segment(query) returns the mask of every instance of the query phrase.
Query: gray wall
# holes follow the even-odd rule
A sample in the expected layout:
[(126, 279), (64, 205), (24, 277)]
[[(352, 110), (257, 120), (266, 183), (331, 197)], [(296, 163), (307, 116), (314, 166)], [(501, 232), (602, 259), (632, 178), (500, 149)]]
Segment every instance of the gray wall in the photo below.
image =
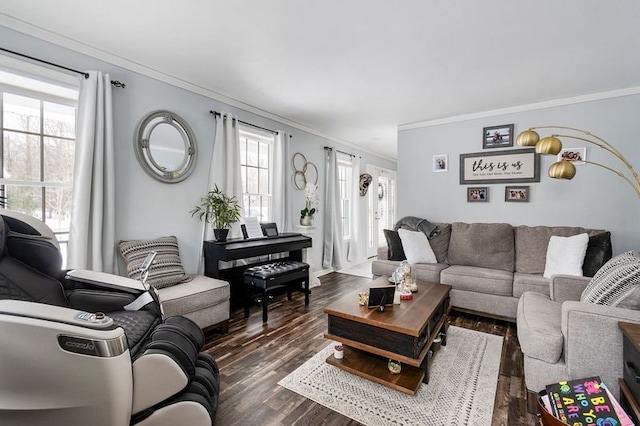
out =
[[(638, 112), (640, 108), (640, 95), (626, 96), (566, 105), (400, 131), (398, 157), (399, 216), (414, 215), (442, 222), (504, 222), (513, 224), (580, 226), (611, 230), (614, 253), (640, 248), (640, 200), (628, 184), (613, 173), (593, 165), (578, 166), (576, 177), (572, 181), (550, 179), (546, 170), (555, 160), (555, 156), (541, 156), (541, 182), (524, 184), (530, 186), (532, 200), (528, 203), (509, 203), (504, 201), (504, 184), (490, 184), (490, 203), (466, 203), (466, 185), (459, 185), (459, 154), (482, 152), (482, 128), (489, 126), (514, 123), (516, 135), (521, 131), (534, 126), (553, 125), (568, 126), (590, 131), (608, 141), (626, 156), (633, 165), (640, 167), (640, 148), (638, 136)], [(583, 142), (564, 139), (564, 147), (587, 147), (587, 160), (600, 162), (621, 171), (625, 170), (624, 165), (606, 151)], [(445, 153), (449, 154), (449, 171), (445, 173), (432, 173), (431, 168), (432, 155)]]
[[(174, 235), (178, 238), (183, 263), (188, 273), (195, 273), (199, 262), (198, 255), (201, 244), (201, 223), (190, 217), (189, 212), (201, 196), (207, 193), (207, 183), (214, 139), (215, 122), (208, 110), (232, 112), (242, 120), (271, 129), (283, 130), (292, 133), (291, 152), (301, 152), (319, 168), (319, 182), (321, 189), (324, 176), (324, 163), (323, 148), (326, 144), (355, 154), (355, 149), (250, 113), (214, 100), (128, 70), (0, 26), (0, 38), (4, 47), (25, 54), (81, 70), (94, 69), (109, 73), (112, 78), (126, 83), (126, 89), (113, 89), (116, 167), (116, 239), (151, 238), (166, 235)], [(138, 122), (149, 112), (158, 109), (172, 110), (186, 120), (194, 132), (198, 143), (199, 155), (194, 172), (187, 180), (176, 184), (163, 184), (146, 175), (137, 162), (133, 150), (133, 136)], [(313, 261), (316, 271), (321, 263), (323, 227), (319, 215), (315, 221)], [(293, 190), (288, 205), (292, 216), (296, 221), (304, 202), (304, 191)], [(379, 157), (362, 153), (362, 165), (369, 163), (396, 170), (395, 162)], [(293, 174), (289, 164), (288, 177)], [(324, 203), (321, 198), (320, 210)]]

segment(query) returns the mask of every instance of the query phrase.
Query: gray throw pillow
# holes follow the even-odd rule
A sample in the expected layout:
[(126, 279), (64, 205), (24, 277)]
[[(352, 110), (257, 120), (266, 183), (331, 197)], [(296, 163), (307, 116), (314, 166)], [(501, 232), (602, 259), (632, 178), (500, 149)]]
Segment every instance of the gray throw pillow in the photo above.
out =
[(194, 278), (185, 274), (180, 257), (177, 239), (175, 236), (167, 236), (149, 240), (139, 240), (121, 241), (119, 244), (120, 251), (126, 263), (128, 276), (133, 279), (140, 280), (141, 274), (139, 269), (147, 255), (152, 251), (156, 251), (157, 253), (154, 263), (149, 270), (147, 283), (158, 289), (189, 281)]
[(581, 302), (622, 307), (636, 310), (640, 309), (640, 301), (637, 293), (640, 286), (640, 253), (633, 251), (629, 251), (613, 258), (606, 263), (593, 277), (581, 295)]

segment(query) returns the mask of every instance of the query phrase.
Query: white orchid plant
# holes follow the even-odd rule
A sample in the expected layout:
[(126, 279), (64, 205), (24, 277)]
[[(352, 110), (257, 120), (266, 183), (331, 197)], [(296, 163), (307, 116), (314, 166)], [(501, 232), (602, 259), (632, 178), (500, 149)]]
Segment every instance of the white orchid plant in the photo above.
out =
[(301, 210), (301, 217), (309, 216), (313, 217), (313, 215), (317, 212), (317, 208), (319, 200), (318, 193), (318, 186), (312, 183), (308, 182), (305, 187), (305, 208)]

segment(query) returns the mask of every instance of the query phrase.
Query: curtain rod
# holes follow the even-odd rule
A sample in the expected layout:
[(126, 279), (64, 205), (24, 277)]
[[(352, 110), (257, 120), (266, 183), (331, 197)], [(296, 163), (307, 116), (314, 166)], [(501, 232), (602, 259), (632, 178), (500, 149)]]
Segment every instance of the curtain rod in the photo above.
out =
[(324, 149), (327, 150), (334, 150), (337, 152), (353, 157), (357, 157), (361, 158), (361, 156), (354, 154), (349, 153), (341, 150), (336, 149), (332, 147), (326, 146), (324, 146)]
[[(236, 120), (237, 122), (256, 128), (269, 132), (273, 134), (279, 134), (279, 131), (274, 130), (263, 127), (250, 123), (237, 119)], [(221, 113), (213, 110), (211, 110), (208, 112), (216, 117), (221, 116)], [(290, 139), (293, 135), (289, 135)]]
[[(89, 73), (64, 66), (44, 60), (27, 55), (7, 49), (0, 47), (0, 51), (2, 51), (18, 56), (49, 65), (55, 67), (79, 74), (84, 76), (86, 80), (89, 77)], [(125, 88), (126, 84), (116, 80), (112, 80), (111, 83), (114, 86), (120, 88)]]

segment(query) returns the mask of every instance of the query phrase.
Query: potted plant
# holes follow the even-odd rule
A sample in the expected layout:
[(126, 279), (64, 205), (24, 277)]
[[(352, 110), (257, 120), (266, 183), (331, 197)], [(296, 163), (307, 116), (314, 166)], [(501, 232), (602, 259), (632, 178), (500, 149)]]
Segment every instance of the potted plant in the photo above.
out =
[(193, 217), (197, 216), (201, 220), (212, 225), (216, 241), (224, 242), (227, 238), (230, 226), (240, 219), (240, 205), (235, 197), (229, 197), (225, 194), (215, 185), (214, 189), (205, 196), (200, 198), (200, 203), (190, 212)]
[(313, 217), (317, 210), (316, 205), (317, 207), (318, 201), (318, 186), (312, 183), (307, 183), (305, 187), (305, 207), (301, 211), (300, 225), (305, 226), (311, 226), (313, 223)]

